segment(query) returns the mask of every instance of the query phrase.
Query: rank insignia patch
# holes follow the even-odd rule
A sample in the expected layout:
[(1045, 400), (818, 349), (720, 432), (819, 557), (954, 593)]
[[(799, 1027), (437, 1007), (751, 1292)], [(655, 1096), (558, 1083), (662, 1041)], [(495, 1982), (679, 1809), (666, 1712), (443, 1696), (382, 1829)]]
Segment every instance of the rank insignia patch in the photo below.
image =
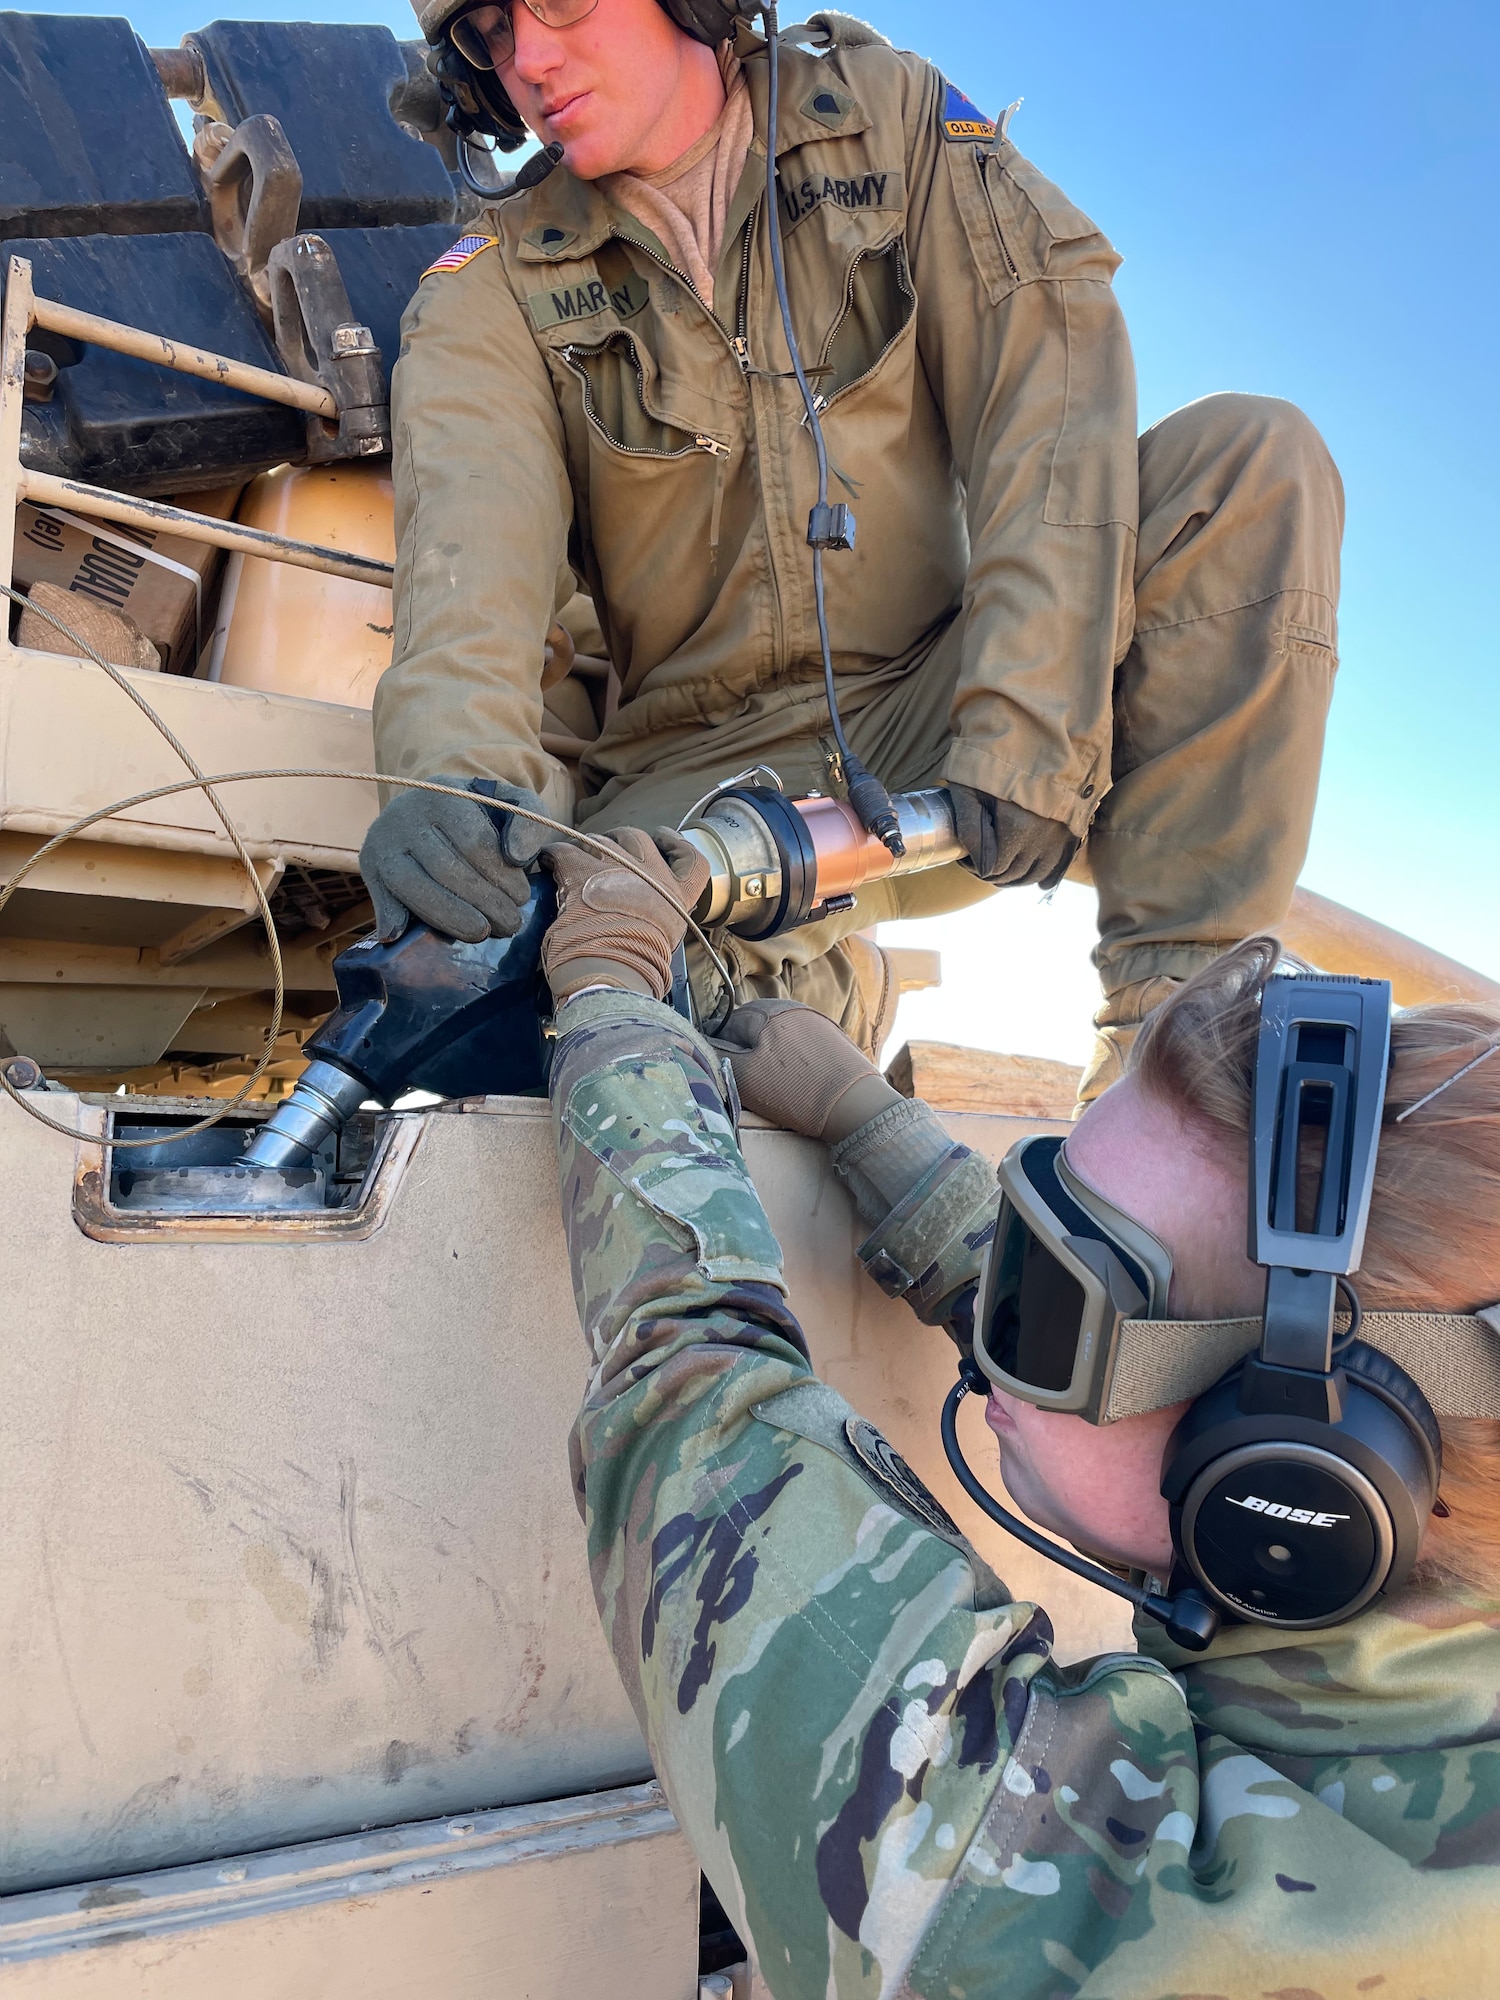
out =
[(463, 236), (456, 242), (422, 274), (424, 278), (435, 273), (455, 271), (464, 267), (484, 250), (495, 245), (498, 239), (491, 235), (472, 234)]
[(955, 86), (949, 82), (942, 118), (942, 127), (945, 137), (950, 141), (992, 141), (996, 135), (996, 122), (988, 118)]

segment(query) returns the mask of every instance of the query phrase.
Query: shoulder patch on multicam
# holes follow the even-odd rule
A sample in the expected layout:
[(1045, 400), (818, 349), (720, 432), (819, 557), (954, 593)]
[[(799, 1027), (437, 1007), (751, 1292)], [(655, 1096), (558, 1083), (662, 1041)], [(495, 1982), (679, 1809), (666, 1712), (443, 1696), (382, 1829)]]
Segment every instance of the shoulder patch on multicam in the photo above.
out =
[(469, 234), (460, 238), (438, 259), (423, 272), (423, 278), (430, 275), (455, 271), (464, 267), (483, 251), (497, 243), (497, 237), (487, 234)]
[(954, 85), (948, 83), (946, 90), (946, 96), (941, 122), (945, 138), (951, 142), (987, 141), (996, 138), (996, 122), (988, 118)]
[(938, 1533), (952, 1539), (961, 1539), (961, 1532), (940, 1504), (880, 1432), (865, 1419), (852, 1414), (846, 1421), (845, 1434), (854, 1453), (878, 1483), (894, 1493), (906, 1508)]

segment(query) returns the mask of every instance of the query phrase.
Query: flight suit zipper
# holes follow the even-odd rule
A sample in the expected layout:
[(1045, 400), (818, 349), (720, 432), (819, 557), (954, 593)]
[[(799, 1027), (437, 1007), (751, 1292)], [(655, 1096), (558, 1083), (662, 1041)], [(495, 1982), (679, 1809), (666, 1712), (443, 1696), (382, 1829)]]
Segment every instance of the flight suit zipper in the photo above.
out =
[(758, 200), (747, 218), (742, 235), (742, 259), (736, 325), (733, 331), (720, 320), (711, 305), (701, 299), (690, 276), (642, 240), (617, 229), (612, 230), (612, 235), (640, 251), (660, 268), (681, 282), (703, 307), (709, 320), (724, 337), (744, 373), (749, 370), (747, 333), (749, 277), (754, 231), (760, 208)]
[[(583, 353), (603, 353), (608, 343), (591, 348), (570, 342), (558, 351), (575, 374), (581, 386), (586, 419), (612, 449), (627, 455), (651, 459), (669, 460), (686, 457), (695, 451), (726, 458), (731, 454), (729, 445), (707, 434), (685, 433), (693, 439), (689, 444), (670, 450), (628, 445), (612, 436), (598, 417), (589, 376), (578, 360)], [(636, 376), (642, 407), (650, 413), (645, 398), (645, 375), (632, 349), (631, 363)]]
[(748, 374), (750, 366), (748, 342), (748, 298), (751, 261), (756, 223), (761, 208), (758, 200), (749, 213), (741, 235), (741, 261), (740, 280), (738, 289), (735, 331), (731, 339), (731, 345), (743, 373)]
[[(748, 341), (748, 295), (755, 230), (762, 203), (757, 199), (747, 217), (741, 233), (741, 261), (734, 330), (727, 329), (711, 306), (700, 299), (710, 321), (724, 336), (743, 376), (750, 372)], [(729, 444), (705, 434), (696, 434), (692, 448), (710, 453), (716, 460), (716, 475), (711, 511), (709, 550), (711, 569), (717, 575), (728, 462), (732, 454)], [(698, 296), (690, 276), (641, 240), (615, 230), (617, 236), (639, 250)], [(586, 417), (607, 437), (593, 412), (587, 378), (581, 368), (576, 370), (583, 382)], [(685, 451), (668, 453), (638, 450), (635, 455), (667, 458), (685, 455)], [(644, 406), (644, 374), (633, 352), (632, 357)], [(571, 360), (573, 349), (564, 348), (565, 356)]]
[[(758, 198), (747, 216), (742, 232), (741, 268), (734, 330), (727, 328), (708, 303), (698, 299), (712, 325), (723, 335), (744, 377), (751, 373), (748, 338), (748, 298), (755, 233), (764, 198)], [(718, 461), (710, 527), (710, 561), (717, 574), (722, 513), (730, 446), (701, 434), (694, 439), (694, 448), (710, 452)], [(640, 238), (613, 227), (612, 236), (631, 245), (687, 288), (694, 298), (699, 298), (690, 276)], [(586, 418), (608, 439), (608, 434), (592, 412), (586, 374), (572, 363), (583, 382)], [(781, 601), (773, 565), (772, 576), (780, 651)], [(636, 455), (671, 458), (685, 454), (641, 451)], [(644, 404), (644, 378), (638, 362), (632, 357), (641, 386)]]
[(990, 215), (1005, 266), (1013, 282), (1017, 284), (1021, 282), (1020, 273), (1007, 244), (988, 189), (986, 171), (987, 160), (996, 157), (975, 146), (972, 154), (980, 183), (981, 198)]
[[(828, 337), (822, 357), (822, 365), (826, 368), (829, 354), (846, 317), (852, 309), (855, 280), (861, 264), (872, 256), (883, 255), (885, 251), (863, 251), (851, 262), (846, 278), (843, 306)], [(831, 398), (817, 398), (821, 415), (871, 379), (880, 368), (909, 321), (909, 315), (907, 320), (882, 350), (869, 369), (837, 390)], [(917, 298), (911, 285), (904, 249), (898, 275), (901, 293), (914, 310)]]

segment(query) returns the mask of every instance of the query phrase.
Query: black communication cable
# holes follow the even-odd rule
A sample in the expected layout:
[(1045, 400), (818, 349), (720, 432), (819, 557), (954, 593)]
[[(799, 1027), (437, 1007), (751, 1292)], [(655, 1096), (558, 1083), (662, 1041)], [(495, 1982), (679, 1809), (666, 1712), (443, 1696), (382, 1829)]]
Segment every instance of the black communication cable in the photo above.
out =
[(865, 830), (877, 836), (897, 859), (906, 851), (888, 790), (851, 749), (845, 735), (837, 703), (825, 601), (824, 558), (825, 550), (853, 550), (855, 519), (847, 504), (829, 505), (827, 448), (816, 398), (807, 380), (793, 323), (785, 274), (777, 176), (776, 139), (779, 123), (779, 15), (774, 2), (763, 8), (768, 50), (769, 75), (766, 186), (772, 267), (781, 319), (794, 375), (801, 393), (816, 454), (818, 477), (817, 501), (809, 521), (808, 540), (812, 549), (815, 605), (827, 704), (834, 739), (843, 767), (849, 801)]

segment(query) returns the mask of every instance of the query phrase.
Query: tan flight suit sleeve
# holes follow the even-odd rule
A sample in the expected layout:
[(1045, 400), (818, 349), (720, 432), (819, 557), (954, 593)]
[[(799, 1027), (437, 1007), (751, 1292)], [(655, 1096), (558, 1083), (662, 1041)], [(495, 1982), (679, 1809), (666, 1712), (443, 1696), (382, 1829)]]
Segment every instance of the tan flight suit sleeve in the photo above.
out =
[(1113, 669), (1129, 641), (1137, 491), (1136, 394), (1129, 340), (1109, 282), (1120, 259), (1096, 227), (1002, 137), (989, 145), (946, 138), (942, 123), (946, 83), (928, 69), (927, 94), (914, 128), (908, 241), (918, 299), (920, 352), (950, 436), (957, 474), (966, 488), (971, 547), (960, 670), (951, 712), (955, 738), (945, 775), (1084, 832), (1109, 785)]
[(572, 590), (565, 563), (572, 508), (561, 421), (550, 377), (492, 247), (460, 269), (425, 277), (404, 319), (402, 352), (393, 377), (393, 467), (396, 541), (393, 664), (378, 684), (373, 710), (378, 768), (405, 776), (493, 776), (558, 800), (559, 765), (541, 749), (543, 648), (557, 603)]

